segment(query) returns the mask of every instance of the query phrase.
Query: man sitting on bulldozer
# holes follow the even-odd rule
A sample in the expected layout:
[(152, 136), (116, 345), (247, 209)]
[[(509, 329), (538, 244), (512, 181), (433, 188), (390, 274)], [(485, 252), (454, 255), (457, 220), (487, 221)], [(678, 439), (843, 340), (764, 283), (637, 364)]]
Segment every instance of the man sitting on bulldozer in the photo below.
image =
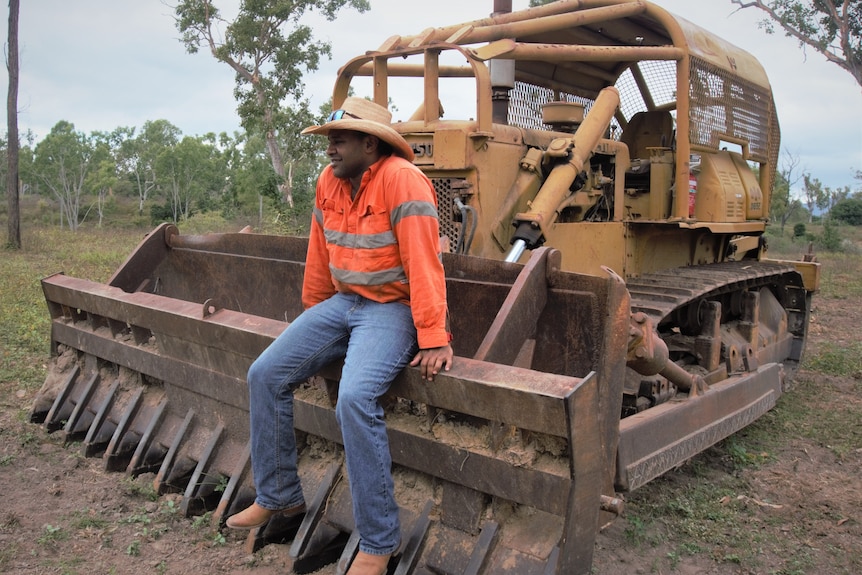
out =
[(251, 454), (256, 500), (251, 506), (226, 520), (229, 527), (248, 530), (264, 525), (276, 512), (291, 517), (305, 512), (305, 503), (297, 467), (297, 450), (293, 424), (293, 390), (331, 362), (344, 359), (335, 413), (342, 432), (356, 528), (361, 545), (347, 575), (381, 575), (401, 542), (398, 505), (395, 500), (388, 439), (380, 399), (405, 365), (418, 366), (424, 379), (431, 381), (440, 370), (452, 367), (453, 354), (446, 326), (447, 309), (445, 277), (440, 255), (439, 232), (435, 190), (426, 176), (412, 164), (413, 152), (406, 140), (390, 126), (391, 114), (385, 108), (365, 99), (351, 97), (320, 126), (307, 127), (302, 133), (328, 135), (327, 155), (331, 161), (318, 180), (303, 286), (303, 313), (258, 357), (249, 370)]

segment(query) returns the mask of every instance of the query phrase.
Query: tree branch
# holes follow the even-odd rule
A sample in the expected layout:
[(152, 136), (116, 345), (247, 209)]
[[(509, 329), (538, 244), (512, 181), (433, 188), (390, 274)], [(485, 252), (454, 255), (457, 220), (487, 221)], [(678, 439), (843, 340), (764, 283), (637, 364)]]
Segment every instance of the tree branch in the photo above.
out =
[[(739, 9), (756, 8), (766, 13), (770, 19), (781, 26), (787, 35), (799, 41), (801, 45), (809, 46), (819, 52), (829, 61), (848, 71), (862, 86), (862, 63), (853, 48), (850, 18), (850, 0), (843, 0), (840, 13), (836, 4), (832, 2), (819, 3), (813, 8), (801, 1), (788, 5), (798, 8), (820, 13), (828, 17), (836, 29), (835, 35), (827, 34), (828, 30), (821, 26), (808, 33), (799, 26), (794, 25), (793, 20), (786, 9), (779, 12), (776, 8), (776, 2), (767, 3), (763, 0), (730, 0), (732, 4), (739, 6)], [(822, 33), (822, 41), (817, 39), (816, 32)], [(837, 46), (832, 42), (837, 39)]]

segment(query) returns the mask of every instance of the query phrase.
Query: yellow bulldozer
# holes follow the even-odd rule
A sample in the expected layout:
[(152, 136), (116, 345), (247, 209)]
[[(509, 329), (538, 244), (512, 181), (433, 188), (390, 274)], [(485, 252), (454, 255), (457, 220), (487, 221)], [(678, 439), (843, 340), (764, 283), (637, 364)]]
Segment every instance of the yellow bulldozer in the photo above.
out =
[[(336, 109), (352, 90), (386, 106), (395, 93), (410, 116), (392, 125), (412, 146), (417, 164), (434, 183), (438, 201), (456, 365), (429, 386), (414, 367), (405, 369), (392, 387), (385, 406), (404, 541), (390, 563), (390, 574), (589, 574), (597, 531), (623, 511), (625, 495), (754, 421), (775, 405), (801, 359), (819, 270), (817, 262), (768, 260), (765, 233), (779, 149), (779, 127), (768, 78), (754, 56), (644, 0), (564, 0), (513, 13), (510, 0), (497, 0), (488, 18), (391, 38), (341, 66), (332, 95)], [(250, 363), (298, 314), (307, 239), (246, 233), (183, 235), (171, 224), (154, 229), (105, 284), (58, 274), (42, 283), (52, 322), (52, 360), (44, 387), (32, 407), (31, 419), (82, 443), (86, 455), (103, 457), (107, 468), (135, 475), (152, 473), (159, 492), (181, 492), (185, 514), (211, 512), (217, 525), (255, 498), (249, 463), (246, 373)], [(296, 392), (295, 416), (308, 512), (299, 518), (274, 520), (249, 534), (248, 548), (289, 543), (297, 574), (332, 563), (341, 574), (357, 548), (338, 429), (332, 405), (340, 367), (333, 364)]]

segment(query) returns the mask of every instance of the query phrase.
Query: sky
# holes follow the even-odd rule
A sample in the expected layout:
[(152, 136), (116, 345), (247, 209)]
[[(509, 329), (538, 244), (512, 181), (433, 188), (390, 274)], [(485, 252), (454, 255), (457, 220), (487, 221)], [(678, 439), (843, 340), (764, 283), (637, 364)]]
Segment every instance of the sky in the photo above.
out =
[[(239, 122), (233, 97), (234, 75), (227, 65), (218, 62), (206, 51), (188, 55), (175, 27), (171, 0), (22, 0), (19, 27), (20, 70), (19, 101), (19, 130), (23, 136), (29, 129), (39, 141), (59, 120), (71, 121), (79, 132), (110, 131), (122, 126), (140, 128), (147, 120), (166, 119), (187, 135), (239, 131)], [(751, 9), (739, 11), (729, 0), (653, 0), (657, 4), (756, 55), (764, 67), (772, 85), (782, 132), (782, 153), (798, 158), (799, 167), (831, 188), (862, 187), (853, 175), (862, 168), (862, 90), (851, 75), (809, 48), (806, 52), (781, 32), (769, 36), (756, 26), (761, 14)], [(361, 14), (345, 9), (336, 21), (311, 20), (317, 38), (333, 43), (333, 59), (305, 78), (306, 92), (315, 106), (329, 99), (338, 68), (354, 56), (379, 47), (390, 35), (414, 35), (431, 26), (443, 26), (486, 17), (493, 7), (493, 0), (371, 0), (371, 11)], [(1, 2), (0, 9), (4, 47), (7, 38), (8, 2)], [(216, 4), (227, 16), (239, 0), (217, 0)], [(514, 10), (526, 8), (530, 0), (513, 0)], [(5, 95), (8, 84), (6, 73), (1, 75), (0, 88)]]

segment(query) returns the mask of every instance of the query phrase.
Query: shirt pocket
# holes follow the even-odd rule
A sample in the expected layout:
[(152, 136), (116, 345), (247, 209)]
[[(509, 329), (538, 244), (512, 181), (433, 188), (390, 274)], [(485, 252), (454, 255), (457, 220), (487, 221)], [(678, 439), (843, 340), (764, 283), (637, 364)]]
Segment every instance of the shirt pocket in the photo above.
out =
[(321, 201), (321, 210), (323, 218), (323, 226), (325, 230), (342, 231), (344, 224), (344, 209), (331, 199), (327, 198), (323, 198)]
[(374, 258), (381, 257), (391, 257), (396, 241), (391, 224), (389, 213), (383, 205), (367, 204), (358, 216), (356, 232), (357, 248), (362, 249), (366, 256)]
[(343, 213), (343, 208), (339, 207), (337, 202), (330, 198), (323, 198), (321, 201), (321, 210), (326, 213), (326, 212), (333, 213)]

